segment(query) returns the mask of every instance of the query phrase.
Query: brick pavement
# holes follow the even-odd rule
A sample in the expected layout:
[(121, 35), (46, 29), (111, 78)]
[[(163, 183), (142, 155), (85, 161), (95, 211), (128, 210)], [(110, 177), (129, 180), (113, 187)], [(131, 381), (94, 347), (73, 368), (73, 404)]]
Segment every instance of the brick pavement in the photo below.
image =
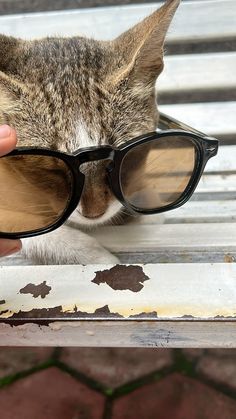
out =
[(2, 419), (141, 419), (236, 419), (236, 384), (235, 380), (236, 350), (200, 350), (141, 349), (69, 348), (54, 349), (44, 348), (0, 348), (0, 410)]

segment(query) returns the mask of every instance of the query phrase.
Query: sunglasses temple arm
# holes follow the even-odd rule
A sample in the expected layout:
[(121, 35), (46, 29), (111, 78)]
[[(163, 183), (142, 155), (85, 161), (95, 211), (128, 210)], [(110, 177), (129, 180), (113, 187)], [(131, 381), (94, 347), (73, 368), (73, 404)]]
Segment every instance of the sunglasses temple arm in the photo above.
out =
[(206, 134), (203, 133), (191, 127), (186, 124), (179, 121), (161, 112), (159, 114), (159, 118), (158, 127), (162, 129), (179, 129), (192, 132), (203, 137), (207, 137)]

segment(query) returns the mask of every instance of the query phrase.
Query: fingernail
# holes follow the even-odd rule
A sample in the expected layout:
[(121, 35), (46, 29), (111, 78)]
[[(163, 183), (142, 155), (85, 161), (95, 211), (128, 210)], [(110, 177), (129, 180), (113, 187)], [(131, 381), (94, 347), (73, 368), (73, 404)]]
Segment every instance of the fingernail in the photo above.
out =
[(15, 246), (17, 247), (10, 248), (3, 253), (1, 255), (0, 253), (0, 257), (10, 256), (11, 255), (19, 251), (20, 251), (20, 250), (19, 246)]
[(9, 126), (7, 125), (3, 125), (1, 126), (0, 127), (0, 139), (7, 138), (10, 136), (11, 132), (11, 130)]

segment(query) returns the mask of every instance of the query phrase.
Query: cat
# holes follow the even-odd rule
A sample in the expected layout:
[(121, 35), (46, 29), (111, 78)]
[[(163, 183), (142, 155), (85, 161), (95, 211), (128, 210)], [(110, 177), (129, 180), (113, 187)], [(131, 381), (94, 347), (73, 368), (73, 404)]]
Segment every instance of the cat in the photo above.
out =
[[(158, 124), (157, 93), (155, 89), (155, 83), (163, 68), (163, 48), (167, 30), (181, 0), (167, 0), (163, 6), (139, 23), (112, 41), (99, 41), (78, 36), (69, 38), (49, 37), (38, 40), (27, 41), (3, 35), (0, 36), (0, 123), (6, 123), (16, 129), (18, 138), (18, 146), (46, 147), (68, 153), (83, 147), (108, 144), (117, 146), (139, 135), (155, 130)], [(38, 263), (49, 264), (63, 264), (118, 263), (118, 259), (91, 237), (86, 230), (111, 221), (122, 212), (122, 206), (113, 196), (106, 182), (105, 171), (98, 162), (88, 163), (83, 169), (86, 179), (80, 203), (69, 220), (76, 224), (78, 228), (72, 228), (68, 223), (53, 232), (40, 236), (24, 239), (22, 254)]]

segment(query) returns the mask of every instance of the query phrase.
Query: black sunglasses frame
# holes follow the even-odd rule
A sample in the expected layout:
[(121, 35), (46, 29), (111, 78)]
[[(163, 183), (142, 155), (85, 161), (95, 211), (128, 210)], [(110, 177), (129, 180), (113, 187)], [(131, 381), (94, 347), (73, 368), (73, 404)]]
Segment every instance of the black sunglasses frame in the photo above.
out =
[[(75, 151), (72, 155), (44, 148), (21, 147), (0, 158), (11, 156), (28, 155), (42, 155), (56, 157), (62, 160), (69, 168), (72, 175), (72, 193), (67, 207), (64, 212), (56, 222), (51, 225), (41, 229), (16, 233), (4, 233), (0, 232), (0, 238), (8, 238), (15, 239), (35, 236), (53, 231), (65, 223), (65, 222), (76, 208), (78, 204), (83, 191), (85, 176), (79, 169), (82, 164), (93, 161), (106, 160), (111, 160), (107, 167), (107, 174), (110, 188), (114, 195), (129, 212), (134, 215), (162, 213), (179, 207), (188, 201), (196, 188), (208, 160), (217, 154), (218, 148), (218, 140), (208, 136), (160, 112), (159, 126), (161, 131), (153, 132), (137, 137), (116, 148), (109, 145), (105, 146), (83, 148)], [(120, 170), (124, 158), (131, 149), (146, 142), (170, 136), (181, 136), (188, 137), (190, 141), (194, 144), (196, 152), (196, 158), (194, 170), (187, 186), (180, 197), (174, 203), (154, 209), (144, 209), (136, 207), (127, 202), (122, 192), (120, 180)]]

